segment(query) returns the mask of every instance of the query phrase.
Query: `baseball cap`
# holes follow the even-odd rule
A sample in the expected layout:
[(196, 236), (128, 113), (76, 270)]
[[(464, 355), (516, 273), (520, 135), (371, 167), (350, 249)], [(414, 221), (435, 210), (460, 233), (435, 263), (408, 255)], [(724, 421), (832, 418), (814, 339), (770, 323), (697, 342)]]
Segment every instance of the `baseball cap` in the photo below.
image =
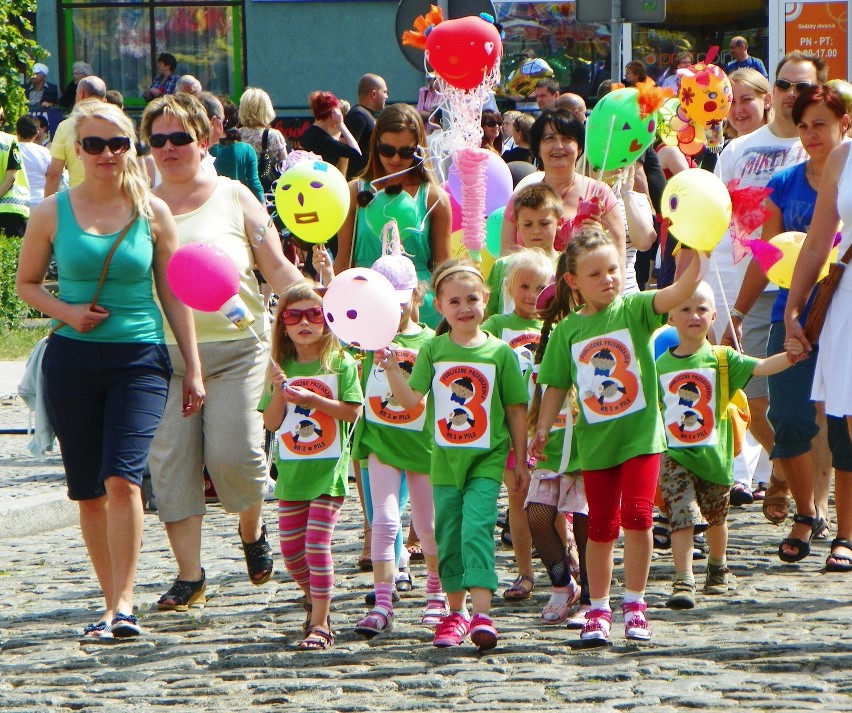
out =
[(373, 263), (372, 269), (386, 277), (395, 289), (401, 304), (410, 301), (413, 290), (418, 286), (418, 279), (413, 262), (406, 256), (398, 254), (390, 254), (381, 257)]

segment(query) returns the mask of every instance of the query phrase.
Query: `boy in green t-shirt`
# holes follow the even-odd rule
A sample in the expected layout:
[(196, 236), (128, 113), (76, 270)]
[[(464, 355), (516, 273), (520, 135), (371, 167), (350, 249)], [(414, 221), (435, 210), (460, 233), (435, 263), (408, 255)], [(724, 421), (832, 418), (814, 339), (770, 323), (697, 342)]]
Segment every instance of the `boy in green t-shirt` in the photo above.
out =
[[(676, 572), (672, 595), (666, 603), (670, 609), (687, 609), (695, 607), (695, 583), (692, 568), (693, 529), (706, 518), (709, 550), (707, 575), (703, 593), (708, 594), (724, 594), (736, 586), (726, 562), (728, 532), (726, 522), (732, 478), (733, 443), (731, 421), (720, 412), (720, 400), (728, 401), (735, 391), (744, 387), (752, 376), (769, 376), (790, 367), (787, 352), (764, 359), (752, 358), (726, 346), (728, 392), (722, 400), (719, 393), (722, 386), (717, 355), (706, 336), (716, 318), (714, 293), (706, 282), (701, 282), (693, 295), (669, 314), (669, 323), (677, 329), (680, 343), (664, 352), (656, 361), (667, 447), (661, 463), (659, 485), (671, 524), (672, 549)], [(790, 354), (801, 354), (802, 346), (796, 339), (784, 344)]]

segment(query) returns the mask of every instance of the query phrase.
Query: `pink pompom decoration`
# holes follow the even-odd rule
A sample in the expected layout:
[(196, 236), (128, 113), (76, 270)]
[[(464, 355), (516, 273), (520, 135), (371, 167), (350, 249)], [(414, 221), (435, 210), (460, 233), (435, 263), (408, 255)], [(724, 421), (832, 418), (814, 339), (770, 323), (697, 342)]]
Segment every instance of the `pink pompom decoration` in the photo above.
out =
[(487, 151), (483, 149), (461, 149), (458, 154), (456, 161), (458, 165), (461, 182), (461, 192), (463, 243), (468, 251), (480, 251), (484, 248), (485, 234), (485, 215), (486, 195), (485, 174), (486, 162), (488, 158)]
[(784, 253), (777, 247), (769, 242), (758, 239), (745, 240), (746, 246), (750, 249), (753, 256), (760, 266), (765, 274), (778, 262), (782, 259)]
[(240, 283), (238, 270), (226, 253), (211, 244), (200, 242), (196, 242), (181, 246), (172, 256), (167, 267), (167, 282), (177, 298), (193, 309), (205, 312), (217, 312), (230, 299), (239, 293)]

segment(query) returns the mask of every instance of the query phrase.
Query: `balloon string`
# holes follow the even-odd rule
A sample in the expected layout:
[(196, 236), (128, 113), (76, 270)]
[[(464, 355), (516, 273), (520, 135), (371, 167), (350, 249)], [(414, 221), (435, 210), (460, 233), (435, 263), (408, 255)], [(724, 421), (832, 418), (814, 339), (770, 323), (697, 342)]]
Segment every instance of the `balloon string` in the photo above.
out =
[[(729, 306), (725, 292), (720, 271), (715, 256), (711, 253), (709, 260), (713, 267), (714, 271), (720, 290), (724, 310), (727, 317), (727, 322), (734, 344), (735, 349), (739, 352), (741, 351), (741, 346), (737, 337), (735, 328), (732, 319)], [(693, 259), (700, 259), (697, 253)]]
[(596, 190), (596, 194), (598, 194), (602, 187), (604, 174), (609, 155), (616, 117), (612, 116), (611, 118), (609, 131), (606, 144), (602, 165), (598, 175)]

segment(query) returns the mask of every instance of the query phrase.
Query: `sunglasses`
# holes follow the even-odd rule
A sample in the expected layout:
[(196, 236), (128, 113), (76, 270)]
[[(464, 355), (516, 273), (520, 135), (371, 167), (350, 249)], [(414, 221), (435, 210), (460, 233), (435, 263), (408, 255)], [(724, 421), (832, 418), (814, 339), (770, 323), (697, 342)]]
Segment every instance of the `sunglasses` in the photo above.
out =
[(154, 148), (163, 148), (168, 140), (174, 147), (183, 146), (191, 144), (196, 140), (194, 136), (187, 132), (176, 132), (169, 134), (153, 134), (149, 136), (149, 144)]
[(408, 146), (397, 148), (391, 145), (378, 142), (377, 145), (377, 149), (380, 155), (389, 158), (398, 155), (401, 159), (406, 160), (413, 159), (416, 155), (418, 147), (416, 146)]
[(814, 83), (806, 81), (793, 82), (783, 79), (776, 79), (773, 85), (784, 92), (788, 92), (791, 88), (795, 88), (796, 93), (800, 93), (810, 87), (814, 86)]
[(324, 317), (322, 307), (313, 307), (304, 310), (294, 309), (286, 309), (281, 312), (281, 321), (286, 325), (291, 326), (299, 324), (305, 316), (309, 322), (316, 324), (320, 324), (324, 323)]
[(486, 127), (492, 128), (497, 126), (500, 124), (495, 120), (487, 120), (482, 122), (482, 125)]
[(107, 146), (114, 155), (122, 154), (129, 150), (131, 143), (130, 138), (125, 136), (118, 136), (107, 139), (92, 136), (81, 138), (78, 142), (82, 148), (87, 154), (94, 155), (100, 155)]

